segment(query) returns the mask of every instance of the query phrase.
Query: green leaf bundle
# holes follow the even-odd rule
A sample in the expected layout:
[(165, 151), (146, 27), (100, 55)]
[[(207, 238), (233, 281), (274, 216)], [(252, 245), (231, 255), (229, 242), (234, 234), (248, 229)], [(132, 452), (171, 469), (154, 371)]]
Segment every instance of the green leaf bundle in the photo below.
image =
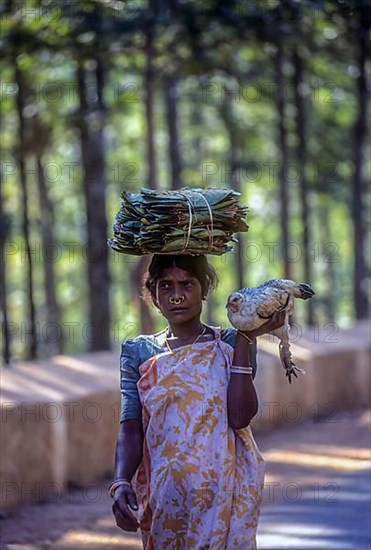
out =
[(151, 253), (174, 254), (210, 254), (219, 255), (234, 250), (228, 242), (238, 240), (232, 235), (236, 232), (246, 232), (249, 228), (245, 220), (248, 208), (239, 204), (240, 193), (230, 189), (208, 188), (192, 188), (184, 187), (180, 189), (161, 192), (142, 188), (140, 193), (122, 192), (120, 211), (116, 214), (113, 229), (114, 237), (108, 240), (109, 247), (121, 253), (139, 255)]

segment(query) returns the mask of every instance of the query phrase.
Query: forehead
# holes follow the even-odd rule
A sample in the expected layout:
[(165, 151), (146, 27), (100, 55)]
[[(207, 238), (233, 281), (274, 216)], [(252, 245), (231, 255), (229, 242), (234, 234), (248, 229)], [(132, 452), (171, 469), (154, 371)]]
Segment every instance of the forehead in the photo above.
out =
[(157, 280), (158, 281), (166, 280), (173, 281), (181, 281), (193, 279), (191, 280), (197, 280), (197, 278), (190, 272), (177, 267), (172, 267), (170, 268), (166, 268), (162, 270)]

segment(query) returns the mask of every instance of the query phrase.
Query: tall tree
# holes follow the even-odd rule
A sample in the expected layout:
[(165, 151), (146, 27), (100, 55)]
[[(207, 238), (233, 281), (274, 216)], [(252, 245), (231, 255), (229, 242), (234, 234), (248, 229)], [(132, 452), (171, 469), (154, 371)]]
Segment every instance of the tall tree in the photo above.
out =
[[(336, 319), (337, 311), (337, 296), (338, 294), (337, 290), (335, 264), (331, 255), (323, 259), (326, 260), (325, 264), (326, 282), (327, 280), (326, 290), (323, 294), (322, 300), (321, 300), (324, 307), (327, 320), (331, 322)], [(331, 197), (324, 195), (321, 199), (318, 210), (318, 216), (321, 226), (321, 231), (325, 243), (331, 243), (334, 239), (331, 227), (331, 211), (330, 207), (331, 203)]]
[(364, 215), (364, 199), (365, 193), (364, 170), (364, 162), (367, 132), (369, 87), (367, 81), (367, 71), (366, 66), (368, 54), (368, 48), (369, 22), (364, 11), (360, 10), (358, 17), (358, 25), (356, 30), (357, 38), (357, 66), (358, 70), (357, 83), (357, 98), (358, 110), (354, 128), (354, 149), (353, 200), (352, 204), (354, 231), (354, 267), (353, 288), (355, 315), (356, 319), (362, 319), (367, 317), (369, 308), (366, 286), (367, 269), (365, 256), (366, 240), (366, 235)]
[(153, 189), (158, 189), (157, 161), (155, 147), (155, 123), (154, 119), (155, 107), (156, 76), (156, 72), (154, 64), (155, 50), (154, 44), (156, 36), (155, 29), (155, 22), (158, 15), (158, 7), (157, 0), (149, 0), (149, 15), (150, 17), (146, 31), (145, 53), (146, 59), (145, 72), (144, 76), (145, 90), (146, 128), (146, 146), (148, 171), (147, 180), (147, 187)]
[[(304, 80), (303, 61), (297, 45), (295, 45), (293, 53), (293, 64), (294, 70), (293, 79), (295, 94), (296, 116), (296, 129), (298, 140), (296, 151), (296, 156), (299, 166), (299, 172), (301, 175), (299, 183), (300, 189), (302, 234), (302, 240), (304, 263), (304, 279), (309, 283), (313, 283), (312, 267), (309, 248), (311, 241), (311, 226), (309, 196), (309, 188), (306, 171), (307, 157), (307, 142), (306, 137), (307, 133), (306, 118), (306, 112), (304, 94), (304, 88), (305, 84)], [(314, 324), (314, 306), (310, 299), (306, 311), (308, 324)]]
[[(156, 95), (156, 71), (154, 63), (155, 57), (156, 23), (160, 8), (159, 0), (148, 0), (148, 13), (149, 17), (147, 27), (145, 34), (146, 38), (145, 45), (145, 59), (146, 59), (144, 76), (145, 90), (146, 134), (147, 170), (147, 187), (154, 190), (158, 189), (158, 173), (157, 164), (155, 115)], [(131, 272), (131, 284), (134, 295), (139, 297), (141, 293), (141, 286), (143, 273), (147, 270), (149, 263), (149, 256), (142, 256)], [(154, 320), (150, 309), (144, 301), (139, 298), (138, 301), (140, 325), (140, 329), (141, 333), (148, 334), (154, 332)]]
[(80, 115), (81, 149), (83, 168), (83, 185), (86, 208), (87, 250), (87, 269), (89, 304), (89, 347), (91, 351), (110, 349), (110, 304), (109, 297), (110, 277), (108, 263), (106, 204), (106, 181), (105, 148), (103, 133), (106, 110), (103, 97), (104, 75), (104, 68), (101, 55), (95, 54), (95, 67), (87, 68), (81, 56), (78, 61), (77, 77), (80, 103)]
[(133, 301), (138, 309), (138, 314), (139, 324), (138, 328), (140, 333), (145, 334), (153, 334), (155, 331), (155, 324), (151, 310), (144, 301), (140, 298), (141, 294), (142, 278), (148, 267), (150, 262), (150, 255), (147, 254), (140, 257), (135, 265), (131, 268), (130, 277), (131, 296), (134, 297)]
[(178, 113), (178, 107), (179, 95), (178, 91), (179, 87), (178, 77), (174, 74), (164, 75), (164, 91), (167, 117), (168, 131), (169, 153), (171, 180), (170, 184), (172, 189), (177, 189), (182, 187), (181, 173), (182, 169), (182, 161), (180, 149)]
[[(190, 104), (191, 109), (190, 120), (191, 125), (194, 130), (194, 134), (192, 137), (192, 145), (193, 167), (196, 171), (200, 172), (204, 156), (204, 152), (203, 141), (201, 136), (202, 130), (205, 124), (203, 113), (199, 106), (198, 101), (199, 94), (195, 90), (191, 90), (189, 94), (188, 100)], [(201, 88), (202, 84), (202, 80), (198, 80), (198, 84)]]
[(6, 242), (9, 236), (10, 228), (10, 217), (4, 212), (3, 187), (3, 175), (1, 170), (0, 177), (0, 294), (1, 324), (1, 338), (3, 343), (2, 356), (3, 363), (6, 367), (10, 365), (11, 355), (11, 347), (10, 334), (8, 320), (7, 282), (7, 275), (5, 251)]
[(29, 326), (27, 331), (28, 335), (28, 348), (27, 357), (34, 360), (37, 356), (36, 310), (34, 300), (34, 268), (32, 259), (29, 214), (29, 198), (27, 185), (26, 166), (26, 157), (27, 153), (26, 146), (26, 122), (24, 117), (25, 109), (25, 100), (27, 89), (27, 85), (23, 71), (19, 66), (19, 61), (17, 57), (14, 61), (15, 71), (15, 80), (17, 87), (17, 100), (16, 98), (18, 121), (18, 147), (17, 154), (20, 178), (21, 198), (22, 226), (22, 231), (25, 244), (26, 258), (26, 288), (27, 315)]
[(289, 192), (287, 176), (287, 172), (289, 160), (288, 140), (286, 124), (285, 93), (284, 69), (285, 58), (282, 38), (280, 29), (278, 25), (276, 39), (276, 52), (274, 60), (275, 65), (276, 85), (275, 97), (277, 114), (278, 134), (278, 141), (280, 154), (280, 158), (278, 174), (279, 182), (279, 193), (278, 197), (280, 208), (280, 217), (281, 245), (283, 260), (283, 277), (292, 279), (291, 268), (291, 264), (288, 257), (289, 235), (289, 218), (290, 214), (289, 201)]
[[(37, 174), (38, 188), (40, 207), (40, 222), (42, 246), (44, 252), (43, 257), (44, 279), (47, 313), (48, 330), (42, 332), (46, 335), (49, 355), (50, 354), (63, 352), (63, 333), (60, 315), (60, 310), (57, 295), (57, 289), (53, 255), (56, 248), (56, 244), (54, 234), (54, 207), (49, 195), (49, 192), (47, 187), (43, 162), (43, 154), (42, 147), (38, 147), (36, 153)], [(35, 129), (39, 130), (35, 136), (35, 143), (46, 143), (45, 136), (43, 141), (42, 136), (46, 131), (39, 123)]]
[[(240, 160), (240, 151), (241, 145), (239, 137), (239, 131), (233, 107), (234, 107), (234, 100), (228, 92), (223, 99), (220, 110), (221, 115), (226, 128), (229, 140), (229, 156), (228, 160), (230, 177), (230, 181), (227, 185), (227, 187), (231, 187), (241, 194)], [(240, 288), (244, 287), (246, 283), (245, 276), (244, 253), (243, 255), (244, 241), (243, 234), (240, 232), (238, 239), (239, 241), (236, 246), (236, 267), (237, 279), (236, 283), (239, 289)]]

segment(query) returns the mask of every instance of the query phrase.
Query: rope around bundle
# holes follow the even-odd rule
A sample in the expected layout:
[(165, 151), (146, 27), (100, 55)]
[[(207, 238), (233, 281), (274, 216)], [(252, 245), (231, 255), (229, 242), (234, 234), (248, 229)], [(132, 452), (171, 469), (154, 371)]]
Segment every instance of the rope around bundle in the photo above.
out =
[[(192, 211), (193, 205), (191, 200), (185, 191), (179, 193), (186, 200), (189, 212), (189, 221), (187, 231), (187, 235), (183, 246), (179, 253), (180, 255), (187, 249), (189, 242), (191, 234), (193, 222), (193, 216)], [(210, 253), (213, 247), (213, 216), (211, 208), (209, 203), (206, 198), (203, 194), (193, 190), (193, 194), (200, 195), (205, 202), (209, 212), (210, 222), (210, 226), (206, 225), (208, 232), (209, 237), (208, 240), (208, 247), (206, 253)], [(197, 215), (194, 211), (194, 218), (197, 219)]]

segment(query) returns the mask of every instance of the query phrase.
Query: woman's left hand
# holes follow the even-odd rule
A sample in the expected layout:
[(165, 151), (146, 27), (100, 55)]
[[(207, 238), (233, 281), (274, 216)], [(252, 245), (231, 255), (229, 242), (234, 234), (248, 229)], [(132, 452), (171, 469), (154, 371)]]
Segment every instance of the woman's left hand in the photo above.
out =
[(274, 313), (272, 317), (265, 323), (258, 328), (252, 331), (242, 331), (246, 334), (251, 338), (254, 338), (273, 331), (279, 328), (284, 324), (286, 312), (284, 311), (280, 311)]

